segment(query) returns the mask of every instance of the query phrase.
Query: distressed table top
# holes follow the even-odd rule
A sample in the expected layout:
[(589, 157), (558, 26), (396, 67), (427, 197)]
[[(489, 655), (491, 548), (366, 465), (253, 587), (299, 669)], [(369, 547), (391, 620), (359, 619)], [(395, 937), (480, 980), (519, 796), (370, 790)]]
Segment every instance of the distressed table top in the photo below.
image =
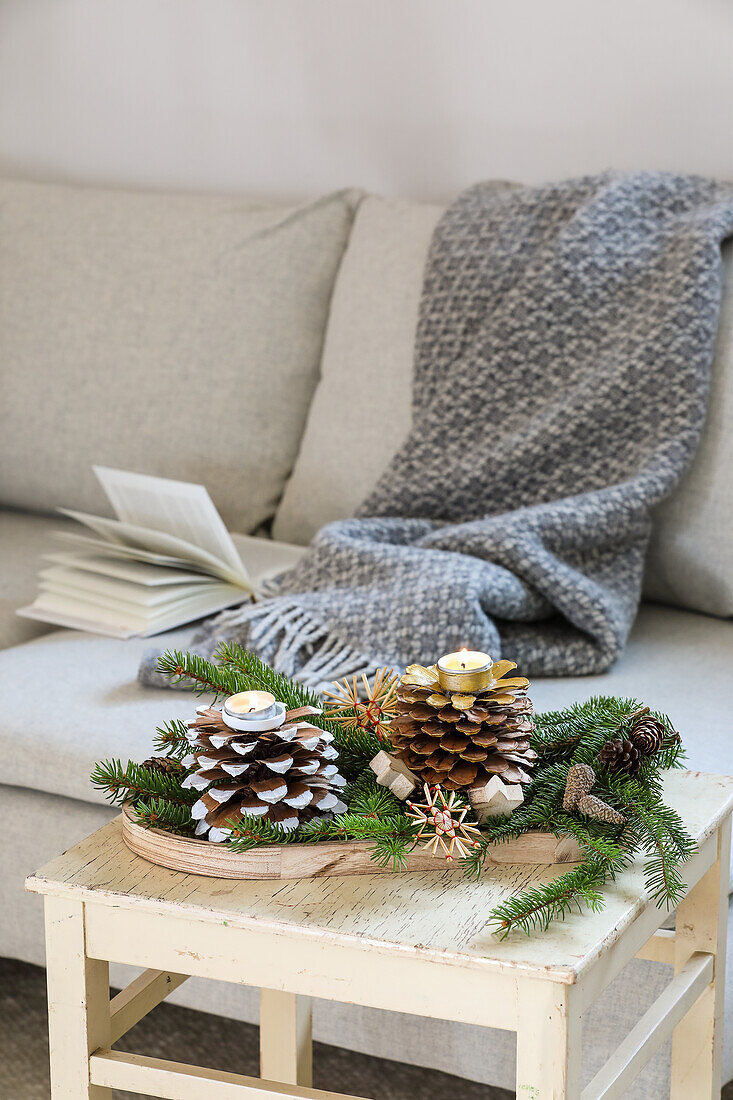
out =
[[(571, 983), (608, 950), (650, 904), (644, 889), (641, 863), (635, 863), (605, 890), (606, 906), (602, 912), (575, 914), (528, 939), (519, 932), (500, 942), (488, 924), (489, 911), (509, 896), (550, 880), (568, 869), (562, 866), (508, 865), (487, 867), (480, 880), (466, 880), (460, 868), (415, 873), (259, 881), (236, 881), (189, 875), (160, 868), (131, 853), (122, 841), (120, 819), (114, 820), (28, 878), (26, 885), (30, 891), (115, 906), (150, 909), (207, 922), (270, 929), (280, 934), (374, 947), (382, 952), (413, 953), (463, 965), (517, 970)], [(733, 808), (733, 778), (694, 772), (669, 772), (665, 779), (666, 801), (678, 811), (693, 836), (700, 842), (712, 834)]]

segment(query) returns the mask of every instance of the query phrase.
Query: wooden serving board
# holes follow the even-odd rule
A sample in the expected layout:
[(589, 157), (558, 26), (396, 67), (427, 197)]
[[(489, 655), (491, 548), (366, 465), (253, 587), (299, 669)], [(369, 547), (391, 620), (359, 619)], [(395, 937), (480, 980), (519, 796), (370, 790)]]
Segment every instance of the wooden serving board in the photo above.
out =
[[(391, 866), (381, 867), (371, 859), (372, 840), (326, 841), (310, 844), (290, 844), (261, 846), (242, 853), (233, 852), (223, 845), (203, 840), (178, 837), (160, 830), (146, 828), (135, 822), (129, 810), (124, 809), (122, 815), (122, 833), (125, 844), (135, 853), (157, 865), (182, 872), (220, 878), (248, 880), (257, 879), (294, 879), (310, 877), (394, 873)], [(518, 838), (492, 845), (487, 860), (497, 864), (559, 864), (577, 862), (582, 858), (580, 848), (572, 838), (558, 838), (547, 832), (531, 831)], [(440, 856), (433, 856), (419, 846), (409, 854), (405, 871), (445, 870), (461, 863), (449, 864)]]

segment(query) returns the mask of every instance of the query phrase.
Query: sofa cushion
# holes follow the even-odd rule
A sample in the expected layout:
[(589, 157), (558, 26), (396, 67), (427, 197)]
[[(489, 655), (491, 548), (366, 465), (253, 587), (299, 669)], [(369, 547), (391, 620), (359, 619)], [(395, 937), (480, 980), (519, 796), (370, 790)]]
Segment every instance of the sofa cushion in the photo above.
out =
[(335, 286), (321, 365), (321, 378), (312, 404), (298, 458), (272, 526), (275, 538), (305, 544), (324, 523), (351, 516), (379, 477), (410, 428), (412, 360), (423, 270), (431, 237), (442, 207), (367, 197), (360, 204)]
[[(0, 685), (5, 713), (0, 720), (0, 751), (10, 751), (13, 760), (4, 759), (2, 782), (92, 802), (106, 801), (89, 785), (89, 774), (96, 760), (112, 757), (142, 760), (149, 756), (156, 727), (172, 718), (190, 718), (196, 704), (192, 693), (141, 687), (135, 678), (142, 653), (151, 646), (151, 639), (120, 640), (73, 631), (56, 630), (41, 638), (0, 652)], [(161, 647), (184, 645), (191, 630), (181, 630), (154, 638)], [(9, 713), (5, 705), (11, 696), (23, 697), (22, 705), (11, 704)]]
[(676, 492), (658, 507), (647, 562), (644, 589), (649, 598), (722, 616), (733, 616), (733, 430), (733, 240), (723, 247), (724, 288), (705, 427), (695, 459)]
[[(351, 516), (385, 468), (409, 429), (414, 337), (425, 262), (432, 232), (441, 211), (439, 207), (389, 201), (369, 196), (361, 204), (335, 286), (322, 363), (322, 376), (311, 407), (300, 453), (276, 516), (274, 529), (278, 538), (306, 543), (323, 523)], [(652, 599), (721, 616), (733, 615), (733, 401), (733, 242), (724, 249), (726, 287), (713, 368), (708, 418), (694, 465), (674, 495), (657, 510), (644, 591)]]
[(45, 512), (59, 505), (96, 512), (106, 504), (90, 468), (95, 463), (206, 483), (228, 526), (247, 533), (272, 516), (294, 462), (317, 378), (332, 286), (345, 247), (358, 195), (344, 191), (295, 207), (260, 205), (235, 197), (127, 192), (0, 180), (0, 371), (4, 380), (0, 420), (0, 503)]
[(77, 526), (70, 520), (0, 509), (0, 649), (19, 644), (52, 630), (50, 625), (16, 616), (15, 609), (33, 601), (37, 590), (38, 571), (42, 564), (41, 554), (53, 549), (52, 532), (59, 529), (70, 529)]

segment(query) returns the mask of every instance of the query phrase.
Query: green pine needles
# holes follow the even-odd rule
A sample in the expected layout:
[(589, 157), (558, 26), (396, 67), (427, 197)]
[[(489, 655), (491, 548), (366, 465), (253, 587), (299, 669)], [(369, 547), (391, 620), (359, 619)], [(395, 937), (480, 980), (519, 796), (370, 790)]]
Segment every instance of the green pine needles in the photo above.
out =
[[(529, 934), (584, 908), (595, 912), (604, 906), (603, 887), (641, 854), (647, 889), (659, 905), (675, 906), (683, 894), (682, 866), (696, 848), (678, 815), (663, 803), (662, 771), (681, 766), (684, 750), (667, 717), (654, 713), (666, 731), (658, 751), (644, 758), (635, 777), (598, 765), (599, 749), (609, 740), (626, 735), (641, 705), (634, 699), (596, 697), (584, 703), (537, 716), (531, 743), (538, 754), (534, 780), (525, 790), (525, 802), (509, 817), (494, 818), (482, 827), (481, 843), (462, 861), (467, 875), (480, 875), (490, 845), (538, 829), (577, 839), (584, 859), (550, 881), (503, 902), (489, 915), (496, 933), (503, 938), (515, 930)], [(339, 753), (339, 768), (349, 782), (342, 795), (348, 810), (329, 819), (315, 819), (290, 832), (261, 817), (248, 816), (229, 824), (233, 833), (226, 843), (232, 851), (245, 851), (262, 844), (358, 840), (370, 841), (372, 858), (381, 866), (403, 869), (416, 842), (417, 826), (391, 791), (378, 785), (369, 764), (380, 749), (391, 748), (370, 729), (352, 728), (315, 714), (309, 721), (332, 734)], [(150, 766), (116, 760), (98, 762), (90, 779), (111, 801), (131, 808), (140, 823), (182, 836), (194, 836), (190, 808), (202, 793), (182, 787), (191, 751), (186, 723), (176, 719), (159, 727), (153, 740), (157, 752), (181, 766), (168, 773)], [(289, 708), (320, 707), (323, 701), (313, 691), (274, 670), (239, 645), (228, 643), (220, 645), (212, 661), (182, 651), (169, 651), (159, 660), (159, 670), (214, 700), (246, 690), (268, 690)], [(625, 817), (624, 825), (613, 825), (562, 809), (568, 769), (578, 763), (591, 765), (597, 775), (593, 793)]]
[[(683, 751), (678, 735), (664, 715), (653, 713), (667, 730), (658, 753), (643, 759), (638, 775), (633, 777), (598, 766), (598, 753), (606, 741), (625, 735), (640, 704), (634, 700), (597, 696), (587, 702), (537, 716), (532, 742), (539, 755), (535, 779), (528, 789), (524, 804), (509, 818), (498, 819), (485, 828), (485, 842), (466, 859), (468, 873), (479, 874), (490, 842), (517, 836), (530, 829), (545, 829), (559, 836), (574, 836), (585, 854), (582, 862), (548, 883), (505, 901), (490, 914), (497, 932), (502, 938), (517, 928), (526, 933), (547, 928), (552, 921), (565, 918), (572, 909), (596, 911), (603, 906), (602, 887), (641, 853), (645, 858), (645, 883), (656, 903), (672, 909), (684, 894), (680, 868), (697, 847), (676, 813), (663, 804), (661, 771), (682, 766)], [(625, 825), (611, 825), (562, 810), (567, 771), (575, 763), (592, 765), (598, 778), (592, 791), (625, 817)]]
[(129, 806), (141, 824), (166, 830), (182, 836), (194, 836), (194, 830), (189, 809), (199, 795), (180, 786), (185, 770), (180, 776), (161, 774), (144, 765), (129, 761), (124, 767), (119, 759), (99, 761), (91, 773), (90, 780), (94, 787), (103, 791), (112, 804)]

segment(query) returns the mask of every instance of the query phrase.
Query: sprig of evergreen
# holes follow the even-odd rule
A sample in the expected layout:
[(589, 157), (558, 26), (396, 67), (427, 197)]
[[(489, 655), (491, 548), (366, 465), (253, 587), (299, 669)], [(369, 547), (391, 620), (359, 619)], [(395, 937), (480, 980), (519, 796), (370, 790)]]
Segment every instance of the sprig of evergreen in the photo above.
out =
[[(224, 642), (219, 645), (213, 657), (220, 666), (240, 676), (241, 687), (237, 690), (267, 690), (290, 709), (308, 706), (321, 709), (323, 704), (319, 695), (303, 685), (274, 670), (257, 656), (236, 643)], [(331, 734), (339, 754), (339, 764), (342, 774), (348, 779), (355, 779), (369, 763), (380, 749), (386, 747), (372, 732), (359, 729), (346, 729), (338, 723), (321, 714), (309, 716), (308, 721)]]
[[(187, 681), (196, 694), (212, 693), (215, 699), (248, 690), (265, 690), (270, 692), (290, 710), (308, 706), (320, 709), (323, 702), (316, 693), (281, 673), (277, 673), (257, 656), (236, 643), (224, 642), (219, 645), (211, 661), (198, 655), (175, 650), (166, 652), (158, 661), (158, 671), (169, 676), (176, 682)], [(347, 779), (355, 779), (381, 748), (387, 747), (372, 732), (356, 729), (348, 730), (321, 715), (309, 716), (310, 723), (332, 734), (335, 746), (339, 752), (341, 770)], [(167, 734), (165, 730), (158, 730), (160, 737), (165, 738)], [(171, 736), (171, 744), (175, 743), (175, 736)], [(168, 751), (167, 744), (161, 751)]]
[(270, 692), (289, 709), (310, 706), (320, 709), (322, 705), (321, 699), (314, 691), (282, 674), (275, 671), (255, 654), (232, 642), (221, 642), (214, 653), (214, 660), (219, 663), (211, 667), (224, 669), (238, 677), (241, 685), (237, 690), (262, 690)]
[(163, 753), (172, 758), (180, 761), (191, 752), (191, 747), (187, 736), (189, 732), (186, 723), (178, 719), (174, 719), (156, 728), (156, 733), (153, 739), (154, 748), (158, 752)]
[(137, 799), (131, 805), (136, 821), (148, 828), (158, 828), (178, 836), (191, 837), (195, 835), (189, 807), (161, 798)]
[[(538, 753), (537, 776), (527, 789), (525, 802), (512, 816), (489, 823), (482, 845), (471, 853), (465, 862), (468, 874), (479, 875), (491, 842), (520, 835), (531, 828), (543, 828), (559, 836), (574, 836), (585, 853), (582, 863), (545, 885), (527, 891), (497, 907), (491, 915), (502, 937), (516, 927), (528, 934), (566, 915), (572, 907), (596, 909), (602, 902), (601, 886), (614, 877), (641, 851), (647, 858), (644, 870), (647, 889), (658, 905), (676, 906), (684, 890), (679, 867), (697, 848), (678, 815), (664, 804), (661, 770), (681, 766), (684, 755), (680, 740), (666, 716), (641, 707), (637, 700), (596, 697), (563, 710), (538, 715), (531, 743)], [(636, 777), (598, 767), (598, 754), (605, 741), (626, 734), (638, 713), (652, 713), (667, 729), (661, 748), (653, 757), (644, 758)], [(598, 770), (595, 791), (626, 818), (624, 826), (613, 826), (564, 812), (562, 804), (568, 770), (575, 763), (586, 763)]]
[(133, 761), (128, 761), (124, 767), (119, 759), (99, 761), (91, 772), (90, 781), (95, 788), (104, 792), (110, 803), (119, 805), (135, 801), (141, 798), (160, 799), (176, 805), (189, 807), (199, 798), (198, 793), (181, 787), (181, 778), (164, 773), (160, 773)]
[(231, 695), (248, 689), (237, 670), (226, 666), (220, 666), (194, 653), (184, 652), (180, 650), (167, 650), (157, 661), (157, 671), (168, 676), (176, 683), (187, 681), (192, 691), (198, 695), (212, 693), (215, 701), (220, 697)]
[(497, 926), (492, 930), (503, 939), (515, 928), (521, 928), (527, 935), (536, 930), (545, 931), (553, 920), (564, 919), (574, 907), (581, 911), (584, 906), (594, 912), (600, 911), (604, 904), (602, 890), (610, 871), (606, 860), (592, 855), (579, 865), (550, 882), (539, 887), (525, 890), (521, 895), (509, 899), (495, 908), (491, 913), (490, 922)]

